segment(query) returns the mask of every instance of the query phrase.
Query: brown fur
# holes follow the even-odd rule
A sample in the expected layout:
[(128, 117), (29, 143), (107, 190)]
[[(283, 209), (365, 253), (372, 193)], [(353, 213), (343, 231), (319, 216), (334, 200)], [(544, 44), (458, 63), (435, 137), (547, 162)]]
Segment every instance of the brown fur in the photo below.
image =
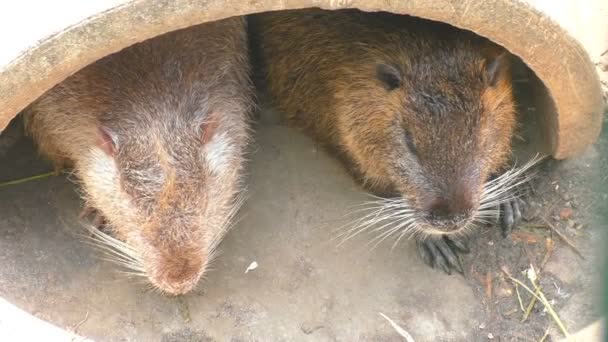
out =
[[(383, 194), (399, 194), (411, 203), (429, 231), (453, 232), (465, 225), (456, 219), (441, 227), (427, 219), (430, 211), (443, 207), (452, 212), (473, 212), (478, 203), (484, 182), (508, 163), (511, 149), (510, 145), (515, 123), (515, 112), (511, 89), (508, 56), (503, 49), (476, 35), (447, 25), (415, 18), (384, 13), (365, 13), (353, 10), (336, 11), (304, 10), (275, 12), (253, 16), (250, 27), (254, 44), (260, 46), (256, 54), (263, 66), (267, 90), (279, 110), (284, 112), (292, 124), (303, 129), (343, 157), (363, 183), (376, 192)], [(378, 70), (397, 70), (401, 84), (392, 90), (380, 79)]]
[(142, 259), (145, 274), (156, 287), (169, 293), (178, 294), (187, 292), (195, 286), (211, 258), (215, 246), (225, 231), (234, 205), (235, 196), (242, 190), (241, 181), (245, 149), (249, 140), (248, 115), (252, 107), (253, 94), (250, 82), (245, 20), (233, 18), (170, 33), (133, 46), (92, 64), (53, 88), (30, 106), (25, 112), (28, 131), (38, 143), (41, 153), (58, 164), (73, 164), (89, 205), (101, 212), (111, 226), (114, 235), (134, 248)]

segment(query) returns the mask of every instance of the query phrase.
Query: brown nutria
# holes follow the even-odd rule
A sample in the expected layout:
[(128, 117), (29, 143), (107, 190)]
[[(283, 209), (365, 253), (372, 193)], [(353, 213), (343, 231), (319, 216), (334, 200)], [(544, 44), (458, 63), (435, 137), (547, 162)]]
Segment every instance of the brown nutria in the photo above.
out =
[(255, 53), (262, 67), (266, 91), (278, 109), (286, 114), (289, 122), (307, 132), (342, 157), (356, 175), (369, 189), (383, 196), (374, 203), (376, 209), (349, 228), (348, 238), (376, 224), (377, 242), (392, 236), (398, 241), (406, 235), (417, 237), (419, 251), (428, 265), (440, 267), (449, 274), (451, 269), (462, 271), (457, 253), (468, 251), (462, 237), (474, 226), (496, 216), (498, 208), (503, 209), (503, 230), (507, 232), (520, 217), (519, 205), (510, 191), (523, 171), (515, 168), (496, 180), (491, 180), (506, 169), (511, 153), (511, 139), (517, 122), (509, 72), (509, 55), (504, 49), (470, 32), (457, 29), (448, 25), (412, 17), (385, 13), (366, 13), (355, 10), (328, 11), (313, 9), (266, 13), (250, 17), (250, 30)]
[(132, 46), (98, 61), (75, 74), (53, 88), (28, 107), (24, 114), (28, 132), (38, 144), (40, 152), (59, 166), (70, 165), (81, 183), (87, 205), (103, 217), (111, 234), (94, 233), (120, 254), (118, 262), (133, 268), (138, 275), (147, 277), (154, 287), (169, 294), (183, 294), (193, 289), (204, 272), (242, 199), (242, 172), (244, 165), (244, 154), (250, 138), (248, 116), (253, 104), (253, 88), (250, 82), (246, 22), (243, 18), (232, 18), (169, 33)]

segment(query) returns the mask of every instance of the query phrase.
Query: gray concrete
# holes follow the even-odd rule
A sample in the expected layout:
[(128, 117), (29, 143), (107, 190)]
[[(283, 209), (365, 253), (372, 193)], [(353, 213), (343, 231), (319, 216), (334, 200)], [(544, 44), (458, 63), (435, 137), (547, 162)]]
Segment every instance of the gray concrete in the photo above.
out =
[[(101, 255), (83, 241), (83, 228), (77, 218), (81, 204), (74, 185), (65, 177), (56, 177), (0, 189), (0, 296), (40, 318), (99, 341), (402, 341), (378, 312), (383, 312), (411, 333), (417, 341), (459, 341), (486, 340), (489, 331), (481, 329), (488, 321), (481, 294), (461, 276), (447, 276), (425, 267), (415, 253), (414, 245), (409, 241), (391, 251), (391, 242), (372, 250), (368, 247), (369, 235), (353, 239), (343, 246), (337, 247), (334, 229), (341, 225), (340, 217), (352, 206), (366, 199), (362, 190), (335, 159), (319, 149), (305, 136), (281, 125), (267, 112), (258, 131), (250, 169), (250, 199), (239, 214), (241, 221), (222, 243), (222, 254), (214, 265), (214, 269), (193, 293), (181, 298), (168, 298), (151, 291), (143, 284), (118, 274), (116, 265), (100, 259)], [(0, 160), (0, 180), (17, 178), (44, 170), (44, 166), (32, 160), (27, 144), (23, 143), (8, 158), (14, 160), (10, 169), (6, 160)], [(245, 270), (253, 260), (259, 264), (258, 268), (246, 274)]]

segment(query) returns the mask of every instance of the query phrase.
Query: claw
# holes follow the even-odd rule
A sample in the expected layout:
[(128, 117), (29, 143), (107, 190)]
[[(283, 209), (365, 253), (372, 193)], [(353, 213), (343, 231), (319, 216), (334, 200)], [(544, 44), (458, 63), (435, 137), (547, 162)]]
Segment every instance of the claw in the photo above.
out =
[(437, 266), (441, 268), (448, 274), (450, 274), (450, 271), (445, 259), (442, 255), (438, 248), (435, 244), (435, 240), (429, 240), (424, 243), (426, 247), (430, 250), (430, 252), (433, 256), (434, 262), (434, 266)]
[(517, 199), (512, 202), (513, 216), (514, 225), (516, 225), (521, 221), (522, 215), (521, 213), (519, 201)]
[(433, 261), (431, 267), (435, 268), (436, 267), (440, 268), (449, 275), (452, 274), (448, 263), (436, 244), (436, 240), (428, 240), (423, 242), (424, 246), (428, 249), (429, 253), (432, 257)]
[(433, 268), (439, 268), (449, 275), (455, 270), (459, 273), (464, 274), (463, 268), (457, 253), (468, 253), (469, 250), (464, 241), (455, 239), (453, 240), (446, 236), (438, 238), (431, 239), (415, 242), (417, 243), (418, 251), (424, 262)]
[(466, 240), (453, 238), (449, 238), (445, 237), (446, 241), (447, 241), (448, 245), (459, 252), (466, 254), (470, 253), (470, 250), (466, 242)]
[(512, 205), (510, 201), (505, 203), (501, 204), (501, 223), (502, 233), (503, 237), (507, 237), (508, 234), (513, 226), (514, 222), (514, 218)]
[(522, 213), (520, 201), (519, 199), (514, 199), (500, 205), (500, 213), (501, 211), (500, 220), (502, 233), (503, 237), (507, 237), (508, 234), (521, 222), (522, 218)]
[(447, 242), (449, 238), (445, 237), (437, 241), (436, 245), (446, 260), (448, 264), (452, 269), (453, 268), (458, 272), (462, 274), (463, 272), (461, 264), (460, 266), (460, 261), (458, 257), (453, 250), (451, 246)]
[(437, 246), (435, 246), (432, 242), (427, 245), (431, 246), (432, 252), (435, 256), (435, 266), (437, 266), (441, 268), (446, 274), (451, 275), (451, 271), (449, 265), (446, 261), (446, 260), (441, 254)]
[(416, 242), (418, 249), (418, 251), (423, 260), (428, 266), (433, 267), (434, 262), (432, 253), (429, 249), (425, 244), (426, 243), (422, 241), (418, 241)]

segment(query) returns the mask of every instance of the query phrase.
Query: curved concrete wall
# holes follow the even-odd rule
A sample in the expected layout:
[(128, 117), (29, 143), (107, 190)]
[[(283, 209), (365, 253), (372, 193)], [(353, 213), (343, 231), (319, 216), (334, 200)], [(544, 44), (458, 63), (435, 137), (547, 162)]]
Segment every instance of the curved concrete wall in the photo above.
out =
[[(17, 113), (51, 87), (88, 64), (102, 57), (137, 42), (174, 30), (205, 22), (232, 16), (272, 10), (318, 7), (329, 9), (356, 8), (367, 11), (382, 10), (413, 15), (449, 23), (455, 26), (471, 30), (502, 45), (521, 58), (536, 74), (547, 88), (545, 103), (541, 111), (544, 130), (543, 135), (549, 151), (557, 158), (566, 158), (578, 152), (593, 142), (598, 136), (601, 124), (602, 95), (597, 73), (589, 54), (601, 49), (579, 24), (598, 29), (594, 32), (600, 41), (608, 33), (608, 27), (602, 26), (603, 12), (608, 6), (597, 0), (570, 2), (568, 6), (558, 6), (561, 2), (536, 0), (521, 1), (497, 0), (450, 0), (428, 1), (421, 0), (399, 1), (373, 0), (214, 0), (145, 0), (137, 1), (115, 0), (100, 2), (61, 0), (46, 3), (31, 0), (18, 2), (11, 1), (0, 5), (0, 40), (4, 44), (0, 57), (0, 128), (4, 128)], [(573, 16), (572, 7), (586, 9), (598, 6), (598, 11), (585, 11), (585, 15)]]

